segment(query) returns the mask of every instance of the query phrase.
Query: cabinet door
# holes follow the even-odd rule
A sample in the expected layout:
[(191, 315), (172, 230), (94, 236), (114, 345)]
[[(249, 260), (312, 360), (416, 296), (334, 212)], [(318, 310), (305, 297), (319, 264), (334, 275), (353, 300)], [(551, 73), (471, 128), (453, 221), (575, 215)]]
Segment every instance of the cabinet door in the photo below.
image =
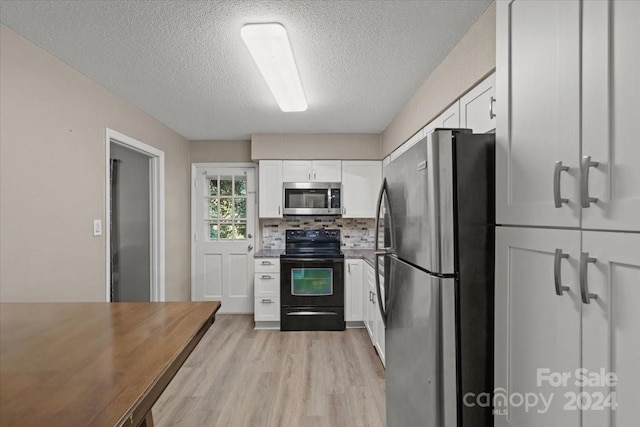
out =
[[(578, 274), (580, 251), (580, 231), (524, 228), (498, 227), (496, 233), (495, 348), (496, 426), (560, 426), (571, 427), (580, 425), (580, 412), (564, 410), (564, 393), (579, 393), (580, 389), (572, 382), (555, 387), (543, 378), (552, 373), (573, 372), (580, 367), (580, 311), (581, 307)], [(528, 408), (506, 398), (518, 394), (535, 393), (547, 399), (553, 394), (553, 400), (546, 411), (541, 401), (536, 407)], [(567, 288), (559, 290), (562, 295), (557, 294), (554, 277), (558, 275), (559, 285)], [(556, 249), (561, 249), (566, 258), (556, 257)], [(543, 380), (538, 384), (538, 376)]]
[[(591, 408), (583, 408), (583, 427), (636, 426), (640, 417), (640, 393), (637, 388), (640, 383), (640, 311), (637, 306), (640, 301), (640, 234), (625, 233), (583, 232), (582, 251), (586, 261), (581, 271), (585, 289), (598, 298), (589, 300), (589, 304), (584, 304), (582, 309), (583, 319), (583, 368), (587, 370), (588, 375), (602, 378), (602, 373), (614, 373), (617, 377), (617, 384), (584, 387), (583, 392), (588, 395), (583, 402), (589, 404)], [(614, 411), (609, 407), (596, 407), (612, 392), (616, 393), (617, 407)]]
[(426, 136), (430, 133), (437, 128), (460, 128), (460, 105), (459, 101), (457, 101), (448, 108), (437, 117), (429, 123), (423, 128), (423, 136)]
[(363, 282), (363, 320), (372, 343), (375, 342), (373, 326), (373, 297), (375, 289), (374, 277), (374, 269), (366, 263), (363, 270), (364, 281)]
[(359, 322), (363, 321), (363, 309), (362, 286), (363, 282), (362, 267), (362, 260), (346, 260), (345, 291), (345, 321), (350, 322)]
[(312, 162), (312, 177), (313, 181), (320, 182), (341, 182), (341, 160), (317, 160)]
[(460, 99), (460, 127), (465, 128), (472, 129), (474, 133), (488, 133), (495, 130), (496, 126), (496, 117), (494, 109), (496, 100), (495, 85), (495, 72), (477, 85), (470, 91)]
[(282, 161), (276, 160), (265, 160), (259, 162), (259, 218), (282, 218), (282, 201), (283, 197), (282, 176)]
[(308, 182), (312, 181), (312, 161), (296, 160), (283, 160), (282, 163), (282, 176), (283, 182)]
[[(612, 1), (584, 1), (583, 6), (584, 21), (583, 32), (583, 101), (582, 137), (583, 187), (584, 197), (598, 198), (595, 203), (583, 203), (582, 228), (640, 231), (640, 143), (636, 127), (640, 114), (640, 1)], [(587, 167), (587, 156), (599, 165)]]
[[(495, 106), (498, 121), (496, 131), (496, 192), (497, 222), (503, 224), (561, 226), (579, 227), (580, 223), (579, 183), (580, 109), (580, 2), (574, 0), (554, 1), (528, 1), (516, 0), (497, 2), (497, 66), (496, 85), (498, 101)], [(558, 209), (554, 201), (554, 177), (559, 186)], [(561, 199), (568, 199), (568, 203), (561, 203)], [(559, 166), (570, 168), (563, 171)]]
[(460, 128), (460, 105), (458, 101), (457, 101), (452, 105), (436, 119), (436, 123), (437, 127), (452, 128)]
[(381, 162), (377, 161), (342, 161), (342, 186), (343, 218), (375, 218), (377, 198), (382, 179), (382, 173)]

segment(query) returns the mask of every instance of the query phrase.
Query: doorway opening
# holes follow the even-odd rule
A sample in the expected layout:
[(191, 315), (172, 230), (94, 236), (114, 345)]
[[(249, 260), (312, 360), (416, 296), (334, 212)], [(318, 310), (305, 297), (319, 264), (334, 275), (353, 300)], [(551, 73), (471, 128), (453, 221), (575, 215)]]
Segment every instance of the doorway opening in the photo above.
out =
[(105, 224), (106, 246), (106, 301), (114, 302), (127, 301), (165, 301), (164, 264), (164, 152), (110, 129), (106, 129), (105, 143), (106, 149), (106, 220)]

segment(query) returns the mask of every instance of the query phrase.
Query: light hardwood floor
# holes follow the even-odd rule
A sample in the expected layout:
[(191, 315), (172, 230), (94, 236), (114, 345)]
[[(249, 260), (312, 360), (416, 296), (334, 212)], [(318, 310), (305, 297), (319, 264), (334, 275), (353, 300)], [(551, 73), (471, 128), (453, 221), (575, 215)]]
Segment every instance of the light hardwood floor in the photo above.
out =
[(298, 427), (315, 426), (338, 427), (343, 426), (356, 427), (385, 426), (385, 392), (384, 369), (364, 329), (352, 329), (342, 332), (289, 332), (253, 330), (253, 315), (217, 315), (215, 322), (153, 407), (155, 426), (267, 426)]

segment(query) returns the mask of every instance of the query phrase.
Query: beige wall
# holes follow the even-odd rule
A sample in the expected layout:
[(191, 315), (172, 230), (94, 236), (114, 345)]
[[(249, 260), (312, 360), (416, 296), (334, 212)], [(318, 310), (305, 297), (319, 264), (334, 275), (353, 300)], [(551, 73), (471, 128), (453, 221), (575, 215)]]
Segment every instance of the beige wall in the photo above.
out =
[(251, 144), (251, 157), (254, 161), (268, 159), (333, 159), (356, 160), (381, 160), (381, 146), (379, 134), (253, 134)]
[(495, 17), (496, 5), (494, 1), (473, 26), (439, 66), (434, 70), (410, 100), (392, 121), (382, 134), (382, 156), (387, 155), (436, 117), (457, 99), (495, 69), (495, 38), (496, 32)]
[(105, 237), (92, 237), (92, 219), (105, 219), (105, 126), (165, 151), (166, 186), (166, 300), (188, 300), (190, 295), (189, 232), (189, 144), (187, 140), (6, 27), (0, 27), (0, 301), (105, 301), (105, 268), (106, 260)]
[(236, 163), (251, 162), (251, 141), (245, 140), (202, 140), (198, 141), (191, 141), (190, 146), (190, 159), (191, 163), (224, 162)]

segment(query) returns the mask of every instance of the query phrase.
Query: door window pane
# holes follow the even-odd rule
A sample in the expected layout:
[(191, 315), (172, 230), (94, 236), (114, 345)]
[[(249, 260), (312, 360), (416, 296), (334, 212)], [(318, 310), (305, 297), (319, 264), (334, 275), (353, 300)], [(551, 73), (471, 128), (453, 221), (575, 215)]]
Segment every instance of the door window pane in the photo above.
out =
[(231, 239), (234, 237), (234, 233), (233, 224), (227, 223), (221, 223), (220, 226), (219, 239)]
[(333, 294), (333, 268), (292, 268), (291, 273), (291, 289), (292, 295), (303, 296), (325, 296)]
[(246, 218), (246, 198), (235, 198), (234, 201), (234, 217), (239, 218)]
[(233, 190), (232, 177), (220, 177), (220, 194), (224, 196), (230, 196), (233, 194)]
[(209, 195), (212, 196), (217, 196), (218, 194), (218, 182), (217, 177), (215, 178), (210, 179), (209, 184)]
[(235, 195), (238, 196), (246, 196), (247, 194), (247, 182), (246, 177), (234, 177), (235, 179)]
[(219, 218), (224, 219), (228, 219), (232, 218), (233, 204), (233, 200), (230, 198), (226, 198), (224, 199), (220, 199), (220, 201)]
[(209, 219), (216, 220), (218, 217), (218, 200), (216, 199), (210, 199), (208, 205), (208, 215)]
[(218, 225), (215, 223), (210, 223), (209, 226), (209, 239), (212, 240), (217, 240), (218, 238)]
[(246, 232), (247, 227), (246, 222), (238, 222), (240, 221), (236, 222), (235, 239), (246, 239), (246, 238), (247, 230)]

